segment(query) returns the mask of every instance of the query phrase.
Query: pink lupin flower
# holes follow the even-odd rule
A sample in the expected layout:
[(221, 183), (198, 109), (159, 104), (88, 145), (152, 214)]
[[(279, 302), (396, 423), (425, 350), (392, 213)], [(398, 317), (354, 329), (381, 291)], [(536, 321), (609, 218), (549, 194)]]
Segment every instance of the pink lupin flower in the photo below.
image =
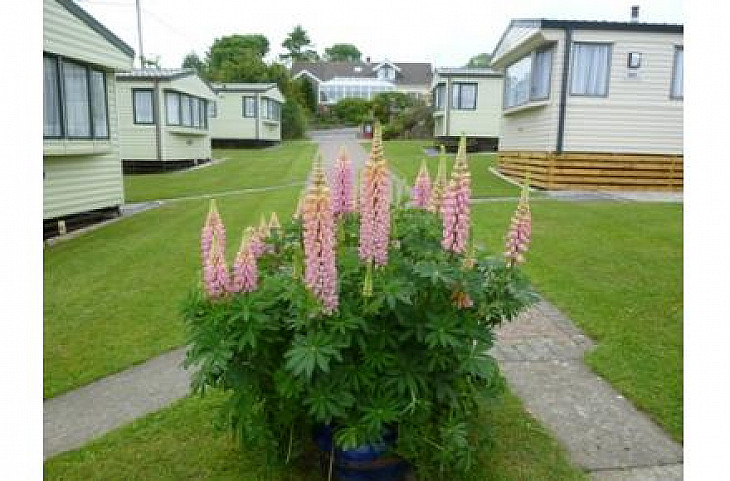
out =
[(425, 159), (423, 160), (412, 191), (412, 195), (413, 205), (417, 208), (422, 209), (426, 209), (429, 207), (431, 200), (431, 182)]
[(506, 249), (504, 254), (508, 268), (525, 261), (524, 254), (528, 249), (531, 233), (531, 214), (529, 206), (529, 180), (527, 180), (523, 188), (519, 203), (513, 216), (511, 222), (506, 238)]
[(244, 235), (234, 263), (233, 272), (233, 276), (230, 287), (230, 291), (234, 293), (247, 292), (252, 292), (258, 287), (258, 274), (256, 258), (252, 250), (251, 239), (256, 236), (255, 228), (248, 227)]
[(223, 251), (218, 246), (214, 241), (212, 246), (209, 258), (204, 264), (203, 268), (204, 274), (204, 283), (205, 289), (209, 297), (213, 299), (223, 297), (229, 289), (230, 278)]
[(362, 175), (362, 189), (360, 206), (361, 214), (359, 249), (360, 259), (365, 262), (372, 261), (378, 266), (384, 266), (387, 262), (388, 250), (388, 241), (390, 233), (390, 177), (387, 164), (383, 154), (381, 127), (377, 122), (374, 129), (371, 153)]
[(335, 162), (331, 176), (332, 180), (332, 196), (333, 212), (336, 217), (340, 217), (344, 214), (354, 212), (353, 179), (353, 170), (351, 162), (344, 147), (341, 147), (339, 154)]
[(471, 193), (470, 182), (470, 176), (466, 154), (466, 138), (462, 135), (453, 168), (451, 179), (449, 183), (441, 210), (443, 221), (443, 234), (442, 245), (444, 249), (457, 253), (465, 253), (470, 227), (470, 197)]
[(304, 277), (305, 283), (315, 296), (323, 302), (324, 312), (329, 315), (336, 310), (338, 306), (337, 270), (335, 259), (335, 241), (334, 220), (330, 190), (326, 184), (320, 156), (315, 163), (312, 178), (312, 182), (304, 199), (302, 210), (304, 258)]
[(217, 209), (215, 199), (211, 199), (210, 204), (209, 211), (204, 224), (201, 235), (201, 251), (202, 259), (204, 263), (209, 259), (214, 240), (221, 252), (225, 252), (226, 237), (225, 234), (225, 228)]
[(435, 178), (432, 187), (430, 201), (428, 209), (432, 212), (441, 213), (441, 209), (446, 191), (447, 186), (446, 161), (445, 149), (442, 143), (440, 147), (440, 154), (436, 177)]

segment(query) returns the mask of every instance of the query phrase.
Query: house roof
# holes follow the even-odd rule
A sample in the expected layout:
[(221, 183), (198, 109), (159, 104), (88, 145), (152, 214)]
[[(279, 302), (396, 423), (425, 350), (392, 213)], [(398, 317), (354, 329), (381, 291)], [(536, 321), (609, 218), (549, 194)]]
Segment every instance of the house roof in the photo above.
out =
[(479, 76), (488, 77), (502, 77), (503, 73), (498, 70), (490, 68), (472, 67), (462, 67), (450, 68), (444, 67), (442, 68), (436, 68), (434, 74), (441, 76), (471, 76), (475, 77)]
[[(386, 62), (371, 63), (363, 62), (293, 62), (290, 73), (295, 76), (306, 71), (317, 80), (323, 82), (337, 78), (376, 78), (375, 68)], [(432, 76), (432, 67), (430, 63), (399, 62), (387, 62), (399, 69), (395, 84), (430, 84)]]
[[(513, 19), (503, 33), (496, 45), (492, 53), (492, 62), (501, 56), (500, 52), (506, 37), (512, 28), (522, 29), (529, 34), (539, 32), (540, 29), (557, 28), (563, 29), (586, 30), (627, 31), (654, 33), (683, 33), (683, 25), (679, 24), (603, 21), (569, 20), (547, 19)], [(521, 36), (528, 39), (529, 35), (526, 34)]]
[(117, 74), (117, 78), (121, 80), (159, 79), (171, 80), (197, 74), (194, 69), (169, 69), (145, 68), (143, 69), (134, 69), (129, 72), (125, 72)]
[(114, 34), (83, 9), (71, 0), (55, 0), (73, 15), (83, 22), (128, 56), (133, 58), (135, 55), (135, 50)]

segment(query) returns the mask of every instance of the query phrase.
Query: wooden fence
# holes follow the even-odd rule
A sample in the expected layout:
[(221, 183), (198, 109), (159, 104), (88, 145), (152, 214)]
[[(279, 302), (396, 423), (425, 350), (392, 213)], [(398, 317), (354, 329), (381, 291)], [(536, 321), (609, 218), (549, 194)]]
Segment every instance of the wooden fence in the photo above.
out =
[(623, 190), (646, 191), (681, 191), (683, 187), (683, 155), (660, 155), (596, 153), (568, 153), (558, 154), (546, 152), (504, 151), (498, 153), (498, 170), (506, 176), (522, 182), (529, 171), (531, 186), (552, 190)]

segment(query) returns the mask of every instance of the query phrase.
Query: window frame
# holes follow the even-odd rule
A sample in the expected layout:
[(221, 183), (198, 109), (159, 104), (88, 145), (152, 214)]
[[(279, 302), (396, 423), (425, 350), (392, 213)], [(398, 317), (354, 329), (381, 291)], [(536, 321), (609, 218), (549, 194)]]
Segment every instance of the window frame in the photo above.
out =
[(683, 100), (683, 87), (682, 90), (682, 95), (678, 96), (674, 95), (675, 87), (675, 82), (677, 63), (677, 55), (678, 51), (682, 50), (682, 56), (684, 53), (684, 45), (674, 45), (673, 54), (673, 60), (672, 71), (670, 81), (670, 85), (669, 98), (672, 100)]
[[(610, 93), (610, 81), (612, 69), (613, 51), (613, 42), (580, 41), (572, 41), (570, 47), (570, 72), (569, 79), (568, 94), (573, 97), (604, 98), (608, 98)], [(575, 73), (575, 57), (574, 46), (578, 45), (592, 45), (605, 46), (608, 48), (606, 76), (606, 86), (604, 94), (591, 94), (573, 93), (573, 76)]]
[[(513, 62), (505, 66), (504, 70), (503, 93), (502, 98), (503, 110), (508, 110), (528, 105), (533, 102), (538, 102), (549, 101), (552, 95), (552, 77), (555, 55), (555, 42), (543, 45), (536, 48), (518, 58)], [(513, 105), (507, 106), (507, 94), (508, 90), (507, 73), (507, 69), (530, 56), (530, 67), (528, 79), (528, 97), (524, 102)], [(532, 92), (535, 66), (537, 58), (537, 53), (550, 52), (550, 65), (548, 75), (548, 88), (546, 97), (533, 97)]]
[[(181, 108), (182, 100), (181, 102), (182, 97), (180, 92), (175, 90), (164, 90), (165, 100), (166, 124), (168, 126), (182, 126), (182, 115)], [(177, 123), (172, 123), (170, 120), (168, 102), (167, 104), (168, 95), (176, 95), (178, 98), (177, 119)]]
[[(476, 110), (478, 101), (478, 82), (454, 81), (456, 82), (451, 82), (451, 86), (452, 92), (449, 93), (451, 97), (450, 110)], [(462, 87), (466, 85), (473, 85), (475, 89), (474, 96), (474, 107), (462, 107)], [(457, 100), (458, 106), (454, 105), (454, 98), (453, 93), (455, 87), (458, 87), (458, 91)]]
[[(132, 99), (133, 121), (134, 125), (156, 125), (157, 117), (156, 112), (157, 111), (155, 99), (155, 90), (151, 88), (132, 88)], [(151, 122), (142, 122), (137, 120), (136, 95), (139, 92), (148, 92), (151, 94), (152, 110), (152, 118)]]
[[(242, 118), (256, 118), (258, 111), (258, 103), (255, 95), (243, 95), (242, 98)], [(249, 98), (253, 104), (253, 111), (251, 115), (247, 115), (246, 102)]]
[(433, 107), (435, 111), (443, 112), (445, 108), (444, 102), (444, 98), (446, 90), (446, 82), (441, 82), (436, 85), (433, 89)]
[[(217, 101), (213, 100), (214, 101), (206, 101), (206, 107), (207, 111), (206, 118), (206, 127), (208, 118), (217, 118)], [(211, 110), (212, 108), (212, 112), (211, 114)]]
[[(92, 64), (80, 61), (59, 55), (52, 54), (45, 52), (43, 54), (44, 58), (50, 58), (54, 60), (56, 67), (56, 79), (58, 99), (60, 130), (60, 135), (44, 135), (43, 139), (66, 140), (109, 140), (111, 134), (110, 129), (107, 72), (104, 70)], [(68, 135), (66, 104), (64, 69), (64, 64), (71, 64), (84, 69), (86, 81), (86, 95), (88, 106), (89, 136), (75, 136)], [(94, 121), (94, 100), (91, 86), (92, 80), (91, 71), (100, 73), (103, 81), (102, 91), (105, 116), (106, 136), (96, 135)]]

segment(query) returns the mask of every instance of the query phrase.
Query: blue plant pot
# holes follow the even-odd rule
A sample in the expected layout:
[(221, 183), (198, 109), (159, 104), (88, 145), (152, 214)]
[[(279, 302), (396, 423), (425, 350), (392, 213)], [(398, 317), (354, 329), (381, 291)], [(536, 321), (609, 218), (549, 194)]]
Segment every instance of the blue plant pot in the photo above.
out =
[[(334, 450), (334, 474), (339, 481), (401, 481), (410, 469), (408, 463), (402, 459), (388, 453), (397, 440), (397, 434), (395, 430), (388, 430), (383, 436), (382, 442), (364, 445), (351, 449), (344, 450), (338, 448)], [(315, 429), (314, 436), (315, 443), (322, 454), (329, 456), (332, 451), (333, 441), (333, 430), (331, 426), (326, 425)]]

